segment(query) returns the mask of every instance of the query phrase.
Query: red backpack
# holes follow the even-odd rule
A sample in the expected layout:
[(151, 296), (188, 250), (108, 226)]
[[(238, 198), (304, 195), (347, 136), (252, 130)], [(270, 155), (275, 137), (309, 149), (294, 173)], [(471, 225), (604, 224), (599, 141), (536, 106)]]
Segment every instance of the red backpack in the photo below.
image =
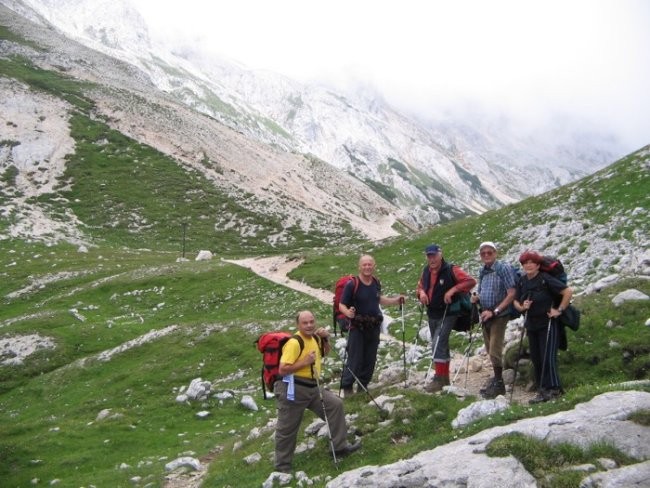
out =
[[(282, 349), (289, 339), (294, 338), (298, 341), (301, 355), (304, 348), (304, 340), (300, 335), (282, 331), (275, 331), (261, 334), (255, 342), (257, 348), (263, 355), (263, 363), (261, 372), (263, 399), (267, 398), (266, 392), (273, 392), (274, 383), (279, 377), (279, 365), (282, 354)], [(321, 357), (324, 355), (323, 344), (318, 336), (313, 336), (317, 339), (321, 352)]]
[(299, 335), (281, 331), (269, 332), (263, 334), (255, 341), (257, 349), (263, 354), (263, 364), (261, 372), (263, 395), (266, 400), (266, 391), (273, 392), (273, 386), (278, 377), (279, 364), (282, 353), (282, 349), (286, 342), (293, 337), (299, 342), (301, 354), (304, 347), (304, 341)]
[(335, 338), (337, 333), (337, 319), (346, 319), (346, 325), (341, 325), (341, 335), (349, 331), (349, 320), (344, 314), (340, 312), (339, 307), (340, 301), (345, 287), (350, 280), (354, 281), (353, 297), (357, 290), (359, 285), (359, 280), (357, 276), (351, 275), (345, 275), (338, 279), (336, 283), (333, 299), (333, 326)]

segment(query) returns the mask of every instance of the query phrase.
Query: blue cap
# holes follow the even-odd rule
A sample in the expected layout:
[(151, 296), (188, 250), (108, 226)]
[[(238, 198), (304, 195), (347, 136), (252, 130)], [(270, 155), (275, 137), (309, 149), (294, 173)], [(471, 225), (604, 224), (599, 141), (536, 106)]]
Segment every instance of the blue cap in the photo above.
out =
[(437, 245), (435, 244), (433, 244), (426, 247), (425, 252), (426, 255), (432, 254), (436, 254), (440, 252), (441, 252), (441, 248)]

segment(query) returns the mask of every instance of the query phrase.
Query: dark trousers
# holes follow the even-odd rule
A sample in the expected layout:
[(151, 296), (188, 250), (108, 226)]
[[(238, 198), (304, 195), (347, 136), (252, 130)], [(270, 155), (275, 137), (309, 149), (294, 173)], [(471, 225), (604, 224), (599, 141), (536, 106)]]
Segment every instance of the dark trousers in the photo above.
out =
[(432, 344), (431, 343), (433, 359), (435, 363), (447, 363), (451, 360), (449, 344), (449, 337), (454, 325), (458, 319), (458, 315), (445, 315), (444, 318), (436, 318), (428, 317), (428, 321)]
[(341, 387), (345, 389), (353, 387), (355, 379), (350, 370), (356, 375), (362, 385), (366, 388), (371, 380), (374, 372), (380, 339), (380, 325), (362, 329), (354, 327), (349, 330), (347, 346), (347, 358), (346, 367), (342, 374), (341, 383)]
[(531, 358), (534, 368), (535, 380), (539, 388), (544, 389), (561, 389), (561, 384), (557, 364), (559, 337), (558, 327), (553, 319), (549, 326), (539, 329), (531, 330), (527, 330)]

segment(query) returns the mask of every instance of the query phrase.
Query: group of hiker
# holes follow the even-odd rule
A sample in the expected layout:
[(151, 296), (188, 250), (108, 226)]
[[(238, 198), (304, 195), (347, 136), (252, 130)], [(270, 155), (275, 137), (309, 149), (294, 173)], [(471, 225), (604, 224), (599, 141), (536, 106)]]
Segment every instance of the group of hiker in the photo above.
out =
[[(476, 286), (467, 303), (478, 310), (478, 318), (494, 375), (479, 392), (486, 399), (505, 394), (503, 375), (503, 349), (506, 326), (512, 314), (523, 313), (525, 333), (529, 336), (530, 357), (533, 365), (537, 394), (529, 403), (537, 403), (552, 400), (563, 393), (557, 366), (557, 356), (560, 334), (556, 320), (569, 305), (573, 292), (563, 281), (541, 270), (544, 257), (536, 251), (525, 251), (518, 257), (523, 271), (520, 276), (512, 266), (497, 259), (498, 251), (495, 243), (487, 241), (480, 244), (479, 251), (482, 266), (477, 280), (460, 267), (444, 260), (442, 247), (434, 243), (425, 248), (426, 263), (416, 286), (416, 298), (426, 308), (431, 341), (434, 376), (423, 388), (429, 392), (437, 392), (450, 383), (450, 357), (449, 337), (463, 311), (463, 301)], [(302, 344), (289, 340), (283, 348), (279, 362), (279, 374), (274, 390), (278, 412), (276, 436), (275, 470), (283, 472), (290, 472), (298, 431), (305, 410), (309, 409), (326, 422), (331, 450), (335, 461), (361, 448), (360, 441), (348, 444), (342, 398), (319, 384), (322, 357), (330, 351), (328, 328), (316, 328), (314, 315), (309, 311), (300, 311), (295, 319)], [(403, 306), (406, 299), (405, 293), (388, 296), (382, 294), (381, 284), (375, 275), (376, 261), (371, 255), (362, 255), (358, 263), (358, 276), (350, 278), (343, 287), (338, 306), (338, 323), (347, 334), (346, 356), (341, 379), (341, 389), (344, 399), (354, 394), (354, 386), (366, 392), (374, 372), (383, 318), (381, 306)]]

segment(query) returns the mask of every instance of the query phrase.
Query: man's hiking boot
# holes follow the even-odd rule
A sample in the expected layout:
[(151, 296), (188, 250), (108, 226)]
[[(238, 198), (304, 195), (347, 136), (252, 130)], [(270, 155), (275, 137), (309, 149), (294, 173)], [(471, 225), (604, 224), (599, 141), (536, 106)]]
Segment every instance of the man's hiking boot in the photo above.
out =
[(349, 398), (353, 396), (354, 394), (354, 392), (353, 387), (347, 387), (342, 389), (343, 394), (343, 398)]
[(350, 444), (349, 443), (342, 449), (335, 451), (335, 454), (337, 458), (341, 458), (349, 455), (360, 449), (362, 446), (361, 441), (357, 441), (357, 442)]
[(450, 384), (448, 376), (436, 376), (432, 381), (425, 385), (424, 390), (430, 393), (435, 393), (442, 390), (444, 386), (446, 386)]
[(502, 379), (500, 380), (494, 379), (487, 387), (484, 392), (481, 393), (484, 399), (491, 399), (495, 398), (500, 395), (505, 395), (506, 391), (505, 389), (505, 385)]
[(538, 393), (533, 399), (529, 400), (529, 404), (535, 404), (547, 402), (555, 399), (559, 397), (563, 394), (563, 390), (559, 389), (541, 389)]
[(491, 387), (496, 380), (494, 377), (492, 377), (480, 388), (479, 392), (482, 397), (486, 391)]

